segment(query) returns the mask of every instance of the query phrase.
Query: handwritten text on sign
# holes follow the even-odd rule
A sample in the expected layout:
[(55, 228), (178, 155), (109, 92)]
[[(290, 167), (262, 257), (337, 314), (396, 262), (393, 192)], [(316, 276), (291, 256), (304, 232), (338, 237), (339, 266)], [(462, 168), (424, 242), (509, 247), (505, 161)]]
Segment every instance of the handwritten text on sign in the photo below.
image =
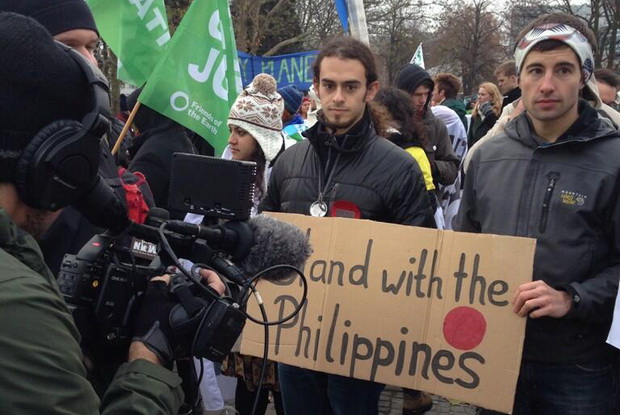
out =
[[(309, 233), (314, 253), (303, 269), (309, 284), (308, 300), (297, 317), (271, 330), (270, 359), (316, 370), (424, 390), (497, 410), (511, 410), (519, 367), (526, 321), (512, 313), (509, 301), (518, 284), (531, 280), (535, 242), (529, 239), (468, 234), (338, 218), (318, 218), (278, 214), (278, 218), (294, 223)], [(287, 315), (298, 305), (301, 290), (297, 279), (278, 283), (260, 283), (259, 288), (271, 321)], [(244, 331), (242, 353), (262, 356), (263, 329), (251, 323)], [(257, 317), (257, 307), (250, 307), (249, 311)]]

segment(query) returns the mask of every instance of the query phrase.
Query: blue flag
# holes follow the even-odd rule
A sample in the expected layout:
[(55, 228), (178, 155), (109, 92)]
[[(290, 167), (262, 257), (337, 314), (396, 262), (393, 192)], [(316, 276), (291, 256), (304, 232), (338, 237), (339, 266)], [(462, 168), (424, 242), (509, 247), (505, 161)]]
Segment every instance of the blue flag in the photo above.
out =
[(348, 10), (346, 2), (346, 0), (334, 0), (335, 2), (336, 7), (341, 23), (345, 33), (349, 32), (348, 14)]

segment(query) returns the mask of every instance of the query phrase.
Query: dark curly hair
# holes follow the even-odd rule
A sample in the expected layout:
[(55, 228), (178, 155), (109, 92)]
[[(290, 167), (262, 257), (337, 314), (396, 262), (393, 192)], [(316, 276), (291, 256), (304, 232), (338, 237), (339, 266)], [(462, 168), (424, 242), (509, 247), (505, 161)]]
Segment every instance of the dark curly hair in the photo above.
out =
[(346, 59), (357, 60), (365, 67), (366, 83), (367, 86), (378, 80), (378, 73), (374, 54), (367, 45), (349, 36), (336, 36), (329, 41), (326, 45), (322, 47), (313, 65), (314, 82), (320, 81), (320, 68), (323, 59), (327, 57), (337, 57), (341, 59)]
[(393, 125), (401, 134), (404, 143), (418, 143), (425, 147), (428, 145), (428, 138), (423, 124), (415, 116), (416, 111), (411, 104), (410, 96), (405, 92), (399, 89), (392, 87), (383, 87), (378, 92), (373, 101), (373, 106), (379, 105), (385, 108), (389, 114)]

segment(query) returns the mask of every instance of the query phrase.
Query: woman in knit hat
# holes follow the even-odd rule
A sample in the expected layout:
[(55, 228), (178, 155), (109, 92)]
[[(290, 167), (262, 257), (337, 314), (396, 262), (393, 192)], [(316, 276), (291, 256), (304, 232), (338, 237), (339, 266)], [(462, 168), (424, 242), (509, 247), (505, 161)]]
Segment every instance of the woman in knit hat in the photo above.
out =
[(222, 157), (236, 160), (253, 161), (257, 163), (256, 191), (252, 213), (255, 214), (258, 204), (266, 191), (270, 167), (280, 153), (294, 141), (285, 139), (282, 133), (282, 116), (284, 109), (284, 102), (277, 90), (276, 80), (272, 76), (263, 73), (257, 75), (249, 86), (242, 91), (231, 108), (227, 124), (230, 130), (228, 145)]
[[(227, 148), (223, 156), (234, 160), (251, 161), (257, 162), (256, 190), (252, 214), (256, 214), (257, 207), (266, 190), (271, 165), (278, 155), (289, 145), (295, 141), (285, 139), (282, 133), (282, 114), (284, 110), (284, 102), (280, 94), (276, 93), (277, 85), (275, 79), (267, 74), (259, 74), (245, 90), (241, 92), (231, 109), (228, 121), (230, 132)], [(224, 373), (238, 378), (235, 396), (235, 408), (240, 415), (251, 415), (257, 391), (260, 370), (263, 359), (232, 353), (223, 363)], [(277, 415), (284, 415), (277, 377), (275, 362), (268, 361), (266, 372), (256, 414), (264, 414), (268, 403), (268, 391), (273, 393)]]

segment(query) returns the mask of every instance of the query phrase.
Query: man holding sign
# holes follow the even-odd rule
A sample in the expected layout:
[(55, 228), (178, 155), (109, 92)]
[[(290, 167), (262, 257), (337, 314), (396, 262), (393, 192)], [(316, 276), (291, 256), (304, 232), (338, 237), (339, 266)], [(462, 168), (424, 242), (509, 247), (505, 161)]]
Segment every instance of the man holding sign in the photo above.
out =
[[(366, 45), (349, 37), (340, 37), (327, 44), (320, 52), (314, 65), (314, 86), (321, 100), (322, 107), (317, 124), (303, 134), (308, 138), (285, 151), (274, 166), (267, 192), (261, 206), (261, 210), (305, 214), (315, 216), (342, 216), (418, 226), (433, 227), (434, 221), (421, 171), (413, 158), (396, 146), (376, 134), (368, 104), (374, 97), (379, 87), (377, 70), (373, 54)], [(341, 414), (374, 415), (378, 414), (378, 400), (384, 385), (373, 382), (318, 372), (280, 363), (279, 371), (285, 409), (288, 414), (303, 415)]]
[(530, 24), (518, 37), (515, 58), (525, 112), (507, 124), (505, 132), (483, 144), (475, 154), (468, 169), (456, 230), (532, 237), (537, 239), (533, 281), (519, 286), (513, 300), (514, 312), (528, 319), (521, 368), (512, 414), (617, 414), (618, 379), (615, 355), (605, 341), (612, 314), (620, 270), (620, 209), (618, 181), (620, 174), (620, 159), (611, 155), (620, 153), (620, 135), (579, 94), (592, 75), (593, 66), (592, 33), (577, 17), (559, 14), (543, 16)]

